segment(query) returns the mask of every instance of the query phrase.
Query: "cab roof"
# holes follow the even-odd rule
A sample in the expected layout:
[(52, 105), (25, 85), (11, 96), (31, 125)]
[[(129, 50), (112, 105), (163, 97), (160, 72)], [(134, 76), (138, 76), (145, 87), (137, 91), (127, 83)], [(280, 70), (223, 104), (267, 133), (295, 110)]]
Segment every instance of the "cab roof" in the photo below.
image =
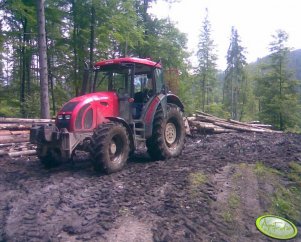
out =
[(95, 67), (103, 67), (108, 65), (126, 63), (132, 63), (149, 66), (149, 67), (153, 67), (162, 68), (161, 64), (157, 62), (157, 63), (152, 61), (148, 59), (144, 59), (131, 57), (127, 57), (123, 58), (111, 59), (97, 62), (94, 66)]

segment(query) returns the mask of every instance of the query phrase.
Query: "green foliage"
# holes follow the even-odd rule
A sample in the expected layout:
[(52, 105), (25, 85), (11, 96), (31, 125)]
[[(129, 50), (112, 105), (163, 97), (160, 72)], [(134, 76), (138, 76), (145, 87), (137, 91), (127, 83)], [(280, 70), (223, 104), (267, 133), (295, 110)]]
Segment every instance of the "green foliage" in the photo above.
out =
[(241, 46), (240, 42), (240, 38), (236, 29), (232, 26), (230, 44), (227, 54), (227, 67), (225, 72), (224, 93), (224, 102), (225, 106), (230, 113), (231, 111), (231, 118), (236, 120), (241, 119), (244, 107), (247, 101), (246, 97), (247, 89), (248, 85), (245, 71), (246, 61), (245, 52), (245, 48)]
[[(85, 1), (63, 0), (45, 0), (45, 6), (46, 23), (49, 78), (54, 88), (54, 95), (50, 98), (56, 109), (62, 106), (65, 101), (79, 94), (82, 85), (84, 61), (90, 61), (89, 65), (92, 69), (94, 62), (104, 59), (128, 56), (150, 57), (157, 62), (161, 59), (164, 67), (179, 69), (183, 74), (186, 70), (185, 60), (187, 56), (186, 49), (186, 36), (177, 29), (173, 23), (166, 19), (156, 19), (147, 12), (152, 0), (143, 1), (137, 0), (98, 0)], [(1, 20), (0, 33), (0, 85), (4, 85), (3, 63), (9, 66), (6, 78), (7, 89), (14, 91), (14, 98), (19, 106), (14, 113), (15, 116), (34, 117), (38, 116), (39, 110), (37, 101), (40, 99), (35, 88), (39, 86), (39, 78), (37, 60), (37, 27), (36, 0), (25, 0), (19, 1), (7, 0), (4, 5), (4, 10), (0, 12), (5, 17)], [(2, 105), (3, 115), (7, 115), (13, 107), (7, 99), (1, 101)], [(19, 109), (20, 114), (16, 113)]]
[(215, 87), (216, 89), (217, 77), (217, 73), (216, 64), (217, 56), (215, 52), (215, 47), (214, 42), (211, 37), (211, 26), (210, 22), (208, 18), (208, 11), (206, 8), (206, 14), (205, 18), (203, 22), (202, 28), (199, 39), (198, 50), (197, 55), (198, 59), (198, 63), (197, 74), (199, 80), (201, 101), (200, 104), (202, 111), (205, 111), (205, 105), (209, 106), (208, 105), (214, 100), (213, 95)]
[(257, 80), (256, 92), (259, 98), (260, 102), (259, 118), (264, 122), (274, 125), (277, 129), (284, 130), (298, 130), (301, 126), (301, 115), (300, 96), (297, 91), (297, 81), (293, 79), (291, 73), (287, 67), (289, 48), (285, 46), (288, 39), (288, 35), (284, 31), (280, 30), (273, 36), (273, 40), (270, 45), (271, 54), (267, 63), (261, 66), (261, 72)]
[(205, 108), (206, 112), (207, 112), (213, 115), (218, 117), (227, 119), (231, 117), (231, 114), (227, 111), (222, 103), (212, 103), (212, 104), (205, 106)]
[[(291, 132), (301, 132), (301, 83), (294, 78), (290, 78), (289, 72), (283, 67), (280, 76), (279, 67), (280, 62), (285, 63), (286, 52), (281, 50), (281, 44), (285, 43), (285, 34), (281, 32), (283, 43), (276, 38), (271, 47), (272, 54), (263, 66), (259, 68), (245, 66), (244, 49), (241, 45), (237, 31), (233, 27), (227, 59), (228, 66), (226, 72), (216, 72), (216, 58), (214, 41), (211, 37), (211, 25), (207, 14), (202, 22), (197, 55), (198, 59), (198, 67), (194, 75), (187, 70), (192, 69), (188, 64), (187, 58), (189, 54), (186, 49), (187, 37), (177, 29), (175, 24), (168, 19), (159, 19), (149, 13), (153, 0), (95, 0), (85, 1), (63, 0), (46, 0), (46, 26), (48, 51), (49, 87), (53, 86), (54, 91), (50, 99), (53, 114), (67, 101), (79, 93), (83, 77), (84, 60), (92, 67), (94, 62), (104, 59), (126, 56), (150, 57), (155, 61), (161, 60), (165, 69), (176, 69), (180, 72), (179, 95), (185, 106), (185, 114), (191, 114), (198, 110), (203, 110), (217, 116), (227, 118), (232, 117), (246, 121), (259, 119), (263, 122), (272, 124), (280, 130), (279, 115), (281, 114), (282, 125), (284, 130)], [(37, 27), (36, 0), (23, 0), (17, 1), (7, 0), (0, 11), (1, 16), (0, 39), (0, 115), (8, 116), (39, 117), (39, 74), (37, 46)], [(293, 59), (289, 65), (298, 64), (298, 60)], [(281, 95), (279, 91), (279, 76), (281, 77)]]
[(25, 101), (24, 107), (27, 115), (29, 115), (25, 118), (30, 118), (28, 117), (35, 118), (39, 118), (40, 116), (40, 104), (39, 99), (40, 101), (40, 96), (38, 92), (35, 92), (30, 95), (27, 95)]

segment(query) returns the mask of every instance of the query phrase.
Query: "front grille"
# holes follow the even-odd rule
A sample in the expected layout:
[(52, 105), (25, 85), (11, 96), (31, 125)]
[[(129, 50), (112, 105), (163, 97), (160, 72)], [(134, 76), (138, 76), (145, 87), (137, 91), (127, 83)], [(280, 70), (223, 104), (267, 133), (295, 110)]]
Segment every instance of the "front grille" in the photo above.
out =
[(90, 129), (92, 127), (93, 121), (93, 111), (91, 107), (86, 113), (84, 121), (84, 129)]
[(82, 121), (83, 115), (85, 111), (90, 106), (89, 102), (88, 104), (84, 105), (80, 110), (77, 115), (76, 119), (75, 124), (76, 129), (82, 129)]
[(58, 120), (57, 123), (57, 128), (60, 129), (64, 128), (68, 129), (69, 128), (70, 120), (62, 119), (60, 120)]

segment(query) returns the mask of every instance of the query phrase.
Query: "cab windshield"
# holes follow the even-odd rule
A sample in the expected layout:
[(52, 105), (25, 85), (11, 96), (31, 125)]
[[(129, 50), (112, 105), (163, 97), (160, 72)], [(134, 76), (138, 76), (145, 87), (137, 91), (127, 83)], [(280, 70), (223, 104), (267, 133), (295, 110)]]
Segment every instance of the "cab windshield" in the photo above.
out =
[(95, 77), (93, 83), (93, 91), (97, 92), (102, 91), (115, 91), (118, 93), (128, 93), (129, 91), (129, 83), (131, 79), (131, 69), (129, 68), (109, 68), (111, 69), (105, 68), (107, 69), (103, 69), (97, 70), (95, 72)]

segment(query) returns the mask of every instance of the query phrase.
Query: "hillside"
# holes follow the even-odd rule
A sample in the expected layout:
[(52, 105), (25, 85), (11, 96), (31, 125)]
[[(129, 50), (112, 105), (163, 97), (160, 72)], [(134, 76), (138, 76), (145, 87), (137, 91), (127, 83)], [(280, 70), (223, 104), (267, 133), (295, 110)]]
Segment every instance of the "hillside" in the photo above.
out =
[[(289, 68), (292, 72), (296, 80), (301, 80), (301, 49), (299, 49), (290, 52), (288, 58), (288, 66)], [(269, 56), (264, 56), (266, 57), (260, 58), (255, 62), (249, 64), (249, 68), (254, 69), (259, 65), (267, 63), (268, 61)]]
[(301, 80), (301, 49), (297, 49), (299, 50), (292, 51), (290, 54), (289, 59), (289, 66), (293, 71), (294, 69), (296, 79), (299, 80)]

